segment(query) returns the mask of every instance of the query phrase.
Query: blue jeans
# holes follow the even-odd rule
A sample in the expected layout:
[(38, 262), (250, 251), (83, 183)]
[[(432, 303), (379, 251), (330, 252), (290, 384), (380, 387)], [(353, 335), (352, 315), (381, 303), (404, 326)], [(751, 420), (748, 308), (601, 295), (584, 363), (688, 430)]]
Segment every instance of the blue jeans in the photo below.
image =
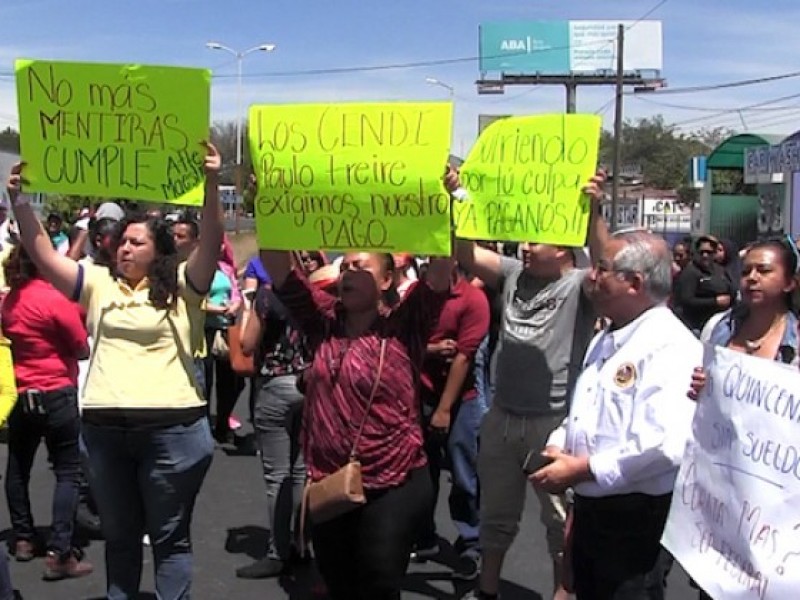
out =
[(418, 547), (431, 547), (437, 540), (435, 525), (435, 507), (438, 494), (441, 470), (449, 466), (452, 478), (452, 483), (449, 499), (450, 515), (459, 534), (458, 549), (463, 552), (477, 553), (479, 542), (479, 487), (477, 474), (478, 434), (486, 410), (477, 397), (466, 401), (459, 402), (454, 408), (449, 435), (445, 437), (429, 431), (427, 426), (435, 406), (423, 404), (423, 412), (426, 439), (425, 446), (429, 461), (429, 467), (434, 489), (433, 504), (418, 542)]
[(8, 556), (6, 552), (3, 548), (0, 548), (0, 600), (15, 600), (15, 596), (10, 573)]
[(137, 429), (83, 424), (81, 449), (92, 489), (95, 495), (106, 541), (105, 554), (109, 600), (125, 600), (138, 598), (142, 567), (142, 537), (145, 532), (150, 536), (154, 557), (156, 592), (159, 600), (185, 600), (189, 598), (192, 573), (192, 553), (190, 533), (191, 519), (196, 497), (211, 463), (214, 445), (207, 420), (202, 418), (189, 425), (178, 425), (160, 429)]
[(267, 489), (267, 505), (269, 534), (268, 553), (269, 558), (286, 561), (289, 557), (294, 521), (299, 512), (306, 475), (300, 443), (300, 435), (304, 397), (297, 391), (296, 376), (291, 375), (260, 380), (254, 410), (254, 424), (261, 456), (263, 475)]
[(75, 512), (78, 504), (81, 469), (79, 446), (80, 426), (76, 388), (70, 388), (44, 393), (42, 400), (46, 414), (25, 414), (22, 408), (25, 398), (20, 398), (11, 413), (8, 424), (8, 458), (5, 489), (15, 541), (23, 540), (33, 542), (36, 534), (29, 498), (29, 484), (32, 467), (37, 450), (43, 436), (56, 479), (56, 483), (53, 495), (51, 531), (47, 547), (65, 557), (72, 548)]

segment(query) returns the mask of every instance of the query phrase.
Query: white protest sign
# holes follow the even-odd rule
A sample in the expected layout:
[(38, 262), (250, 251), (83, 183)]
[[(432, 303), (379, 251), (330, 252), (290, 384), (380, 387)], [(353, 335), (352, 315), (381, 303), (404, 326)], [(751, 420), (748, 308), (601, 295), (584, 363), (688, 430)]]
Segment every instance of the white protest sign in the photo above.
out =
[(700, 399), (693, 424), (695, 442), (689, 444), (676, 482), (671, 509), (662, 542), (688, 572), (713, 598), (729, 600), (796, 598), (800, 592), (800, 404), (800, 372), (783, 364), (749, 356), (722, 348), (708, 349), (705, 368), (710, 380)]

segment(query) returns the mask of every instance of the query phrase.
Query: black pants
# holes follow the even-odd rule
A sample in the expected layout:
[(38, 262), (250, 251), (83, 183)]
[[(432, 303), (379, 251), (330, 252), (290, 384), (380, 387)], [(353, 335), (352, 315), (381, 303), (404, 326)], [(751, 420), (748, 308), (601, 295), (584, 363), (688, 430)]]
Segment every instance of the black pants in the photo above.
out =
[(57, 391), (45, 393), (43, 398), (46, 414), (24, 414), (23, 409), (24, 398), (20, 398), (11, 413), (8, 424), (8, 458), (5, 489), (15, 540), (33, 541), (35, 531), (29, 496), (29, 484), (32, 467), (40, 441), (44, 437), (56, 479), (52, 507), (51, 533), (47, 548), (64, 555), (72, 549), (75, 514), (78, 502), (81, 468), (79, 445), (80, 425), (76, 388), (66, 388)]
[(659, 543), (670, 507), (671, 495), (649, 496), (642, 494), (630, 494), (600, 498), (575, 497), (572, 558), (577, 600), (664, 600), (664, 574), (669, 562), (669, 556)]
[(204, 360), (205, 374), (204, 390), (207, 407), (211, 405), (212, 387), (216, 393), (216, 417), (213, 427), (214, 434), (218, 439), (225, 436), (230, 431), (228, 420), (232, 413), (245, 382), (233, 370), (229, 360), (214, 357), (211, 353), (211, 349), (216, 331), (208, 327), (205, 331), (207, 351), (207, 355)]
[(431, 501), (431, 483), (427, 468), (411, 471), (406, 482), (400, 487), (369, 494), (366, 505), (335, 519), (313, 527), (312, 535), (318, 567), (327, 585), (331, 600), (399, 600), (401, 584), (406, 571), (412, 546)]

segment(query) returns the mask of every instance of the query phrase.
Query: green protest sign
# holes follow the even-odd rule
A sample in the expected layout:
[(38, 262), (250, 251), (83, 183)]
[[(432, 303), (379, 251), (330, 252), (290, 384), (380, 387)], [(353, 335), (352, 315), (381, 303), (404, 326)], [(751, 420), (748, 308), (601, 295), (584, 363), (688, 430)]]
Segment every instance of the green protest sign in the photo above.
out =
[(342, 104), (267, 105), (251, 107), (249, 117), (249, 140), (258, 186), (255, 209), (259, 246), (263, 248), (291, 250), (308, 249), (380, 251), (384, 252), (405, 251), (422, 254), (446, 255), (450, 253), (450, 200), (442, 181), (449, 154), (453, 106), (449, 103), (349, 103)]
[(483, 132), (461, 168), (460, 179), (469, 196), (468, 201), (454, 205), (457, 236), (469, 239), (501, 241), (534, 242), (570, 246), (584, 246), (589, 218), (589, 202), (581, 190), (595, 173), (597, 160), (601, 119), (594, 115), (558, 114), (508, 118), (496, 121)]
[(210, 102), (210, 72), (203, 69), (156, 66), (23, 60), (17, 60), (15, 65), (20, 127), (21, 154), (26, 163), (27, 191), (126, 198), (165, 203), (201, 205), (203, 201), (205, 147), (200, 143), (208, 138)]

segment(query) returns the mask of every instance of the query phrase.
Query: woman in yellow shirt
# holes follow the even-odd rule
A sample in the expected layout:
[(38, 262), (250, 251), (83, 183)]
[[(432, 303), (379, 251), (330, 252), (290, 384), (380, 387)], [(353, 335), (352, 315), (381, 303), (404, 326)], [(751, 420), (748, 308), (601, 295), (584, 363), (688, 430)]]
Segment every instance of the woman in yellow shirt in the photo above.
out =
[(205, 162), (206, 186), (200, 242), (184, 264), (179, 262), (168, 224), (160, 218), (130, 217), (123, 221), (114, 245), (117, 266), (113, 274), (108, 268), (79, 264), (57, 253), (22, 192), (22, 164), (14, 165), (7, 186), (19, 227), (21, 241), (44, 278), (69, 297), (80, 302), (87, 312), (87, 327), (94, 341), (83, 398), (82, 451), (92, 490), (95, 495), (105, 537), (108, 598), (137, 598), (142, 566), (142, 537), (146, 532), (152, 541), (157, 595), (161, 598), (188, 598), (192, 571), (190, 525), (195, 500), (212, 459), (213, 442), (205, 414), (205, 400), (196, 380), (193, 357), (203, 335), (202, 301), (212, 281), (223, 233), (222, 214), (218, 196), (217, 177), (221, 161), (217, 150), (207, 143)]

